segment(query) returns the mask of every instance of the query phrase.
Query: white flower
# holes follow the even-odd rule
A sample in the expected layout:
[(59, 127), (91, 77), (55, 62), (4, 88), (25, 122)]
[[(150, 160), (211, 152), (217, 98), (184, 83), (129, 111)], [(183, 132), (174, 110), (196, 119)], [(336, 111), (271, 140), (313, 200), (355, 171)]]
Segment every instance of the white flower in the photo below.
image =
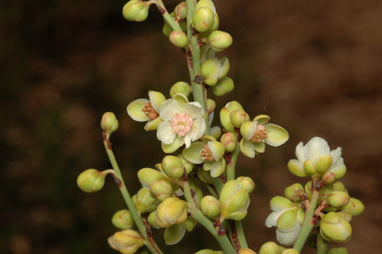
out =
[(171, 99), (166, 100), (161, 106), (159, 110), (159, 116), (162, 121), (158, 126), (157, 133), (157, 137), (162, 143), (163, 150), (167, 153), (172, 153), (181, 146), (185, 144), (187, 148), (191, 145), (191, 142), (197, 140), (203, 136), (206, 129), (206, 125), (204, 119), (203, 120), (204, 111), (201, 105), (197, 102), (189, 102), (187, 98), (181, 94), (177, 94)]
[(328, 171), (334, 174), (337, 179), (343, 177), (346, 172), (346, 167), (344, 164), (343, 158), (341, 156), (342, 148), (338, 147), (334, 150), (330, 150), (328, 143), (323, 139), (319, 137), (313, 137), (305, 146), (301, 141), (296, 147), (296, 154), (297, 160), (295, 159), (289, 161), (288, 166), (291, 172), (296, 175), (303, 177), (309, 175), (320, 175)]

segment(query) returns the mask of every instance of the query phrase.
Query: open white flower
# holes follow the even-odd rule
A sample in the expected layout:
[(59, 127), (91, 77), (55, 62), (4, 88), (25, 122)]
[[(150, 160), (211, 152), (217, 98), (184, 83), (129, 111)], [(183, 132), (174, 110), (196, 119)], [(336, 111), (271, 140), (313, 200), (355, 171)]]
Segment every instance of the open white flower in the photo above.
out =
[(167, 153), (172, 153), (185, 143), (187, 149), (191, 144), (191, 142), (197, 140), (203, 136), (206, 129), (206, 125), (204, 119), (203, 120), (204, 111), (201, 105), (197, 102), (189, 102), (187, 98), (181, 94), (177, 94), (171, 99), (166, 100), (161, 106), (159, 112), (159, 117), (163, 120), (158, 126), (157, 133), (157, 137), (162, 143), (162, 150)]

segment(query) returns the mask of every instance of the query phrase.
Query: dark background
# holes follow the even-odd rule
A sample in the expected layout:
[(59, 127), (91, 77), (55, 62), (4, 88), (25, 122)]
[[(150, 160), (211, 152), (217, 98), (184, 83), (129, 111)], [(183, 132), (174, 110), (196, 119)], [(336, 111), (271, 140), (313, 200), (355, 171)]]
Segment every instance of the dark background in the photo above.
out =
[[(117, 0), (61, 0), (41, 1), (14, 0), (0, 2), (0, 155), (0, 253), (28, 254), (97, 253), (114, 253), (107, 245), (106, 238), (114, 232), (110, 219), (115, 211), (125, 207), (112, 179), (108, 178), (103, 191), (90, 195), (82, 193), (76, 186), (76, 176), (86, 168), (106, 169), (110, 167), (103, 149), (99, 121), (104, 111), (114, 111), (120, 120), (120, 129), (112, 138), (115, 150), (132, 194), (139, 188), (136, 173), (141, 167), (151, 167), (162, 159), (163, 154), (153, 132), (145, 133), (142, 124), (134, 122), (126, 115), (126, 105), (134, 99), (147, 97), (147, 89), (159, 90), (168, 96), (168, 89), (177, 80), (189, 80), (183, 53), (169, 43), (161, 33), (162, 20), (156, 9), (152, 6), (148, 20), (142, 23), (129, 23), (122, 18), (121, 11), (124, 2)], [(215, 1), (221, 20), (220, 29), (230, 32), (234, 39), (233, 46), (221, 55), (229, 56), (232, 68), (229, 74), (236, 82), (235, 93), (217, 99), (219, 108), (232, 99), (239, 100), (251, 116), (261, 113), (271, 114), (274, 122), (286, 127), (290, 133), (290, 141), (278, 149), (268, 147), (266, 153), (252, 160), (240, 157), (238, 174), (252, 176), (257, 184), (247, 218), (244, 223), (250, 245), (256, 252), (264, 241), (275, 239), (275, 229), (265, 229), (264, 220), (270, 211), (268, 203), (271, 197), (282, 193), (286, 186), (300, 180), (290, 174), (286, 167), (287, 160), (294, 157), (294, 148), (299, 141), (307, 142), (312, 136), (321, 136), (328, 140), (331, 148), (342, 146), (348, 173), (343, 179), (352, 196), (359, 198), (366, 204), (366, 213), (353, 219), (353, 239), (345, 245), (353, 253), (379, 253), (381, 248), (381, 181), (382, 67), (382, 9), (380, 0), (299, 1), (295, 0), (271, 1), (264, 0), (246, 1)], [(182, 244), (166, 249), (165, 253), (192, 253), (204, 247), (216, 247), (216, 243), (201, 227), (186, 235)], [(171, 11), (176, 1), (164, 1)]]

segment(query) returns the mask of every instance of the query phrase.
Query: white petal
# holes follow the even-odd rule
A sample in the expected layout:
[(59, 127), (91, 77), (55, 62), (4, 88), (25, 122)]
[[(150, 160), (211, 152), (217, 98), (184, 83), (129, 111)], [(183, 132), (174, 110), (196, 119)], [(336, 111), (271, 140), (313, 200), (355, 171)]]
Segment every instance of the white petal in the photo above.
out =
[(286, 232), (279, 231), (277, 228), (276, 233), (276, 235), (277, 239), (281, 244), (289, 246), (294, 244), (295, 242), (296, 241), (301, 229), (301, 226), (298, 222), (293, 230)]
[(203, 136), (206, 130), (206, 126), (205, 121), (201, 118), (199, 118), (194, 120), (193, 125), (190, 131), (186, 136), (187, 137), (188, 137), (193, 141), (197, 140)]
[(159, 92), (150, 90), (148, 93), (150, 101), (154, 109), (158, 112), (159, 112), (160, 107), (162, 103), (166, 100), (165, 96), (161, 93)]
[(159, 140), (165, 144), (168, 144), (166, 145), (173, 143), (176, 137), (176, 133), (172, 130), (171, 124), (167, 121), (162, 121), (158, 126), (157, 132), (157, 136), (158, 140)]
[(167, 100), (161, 104), (159, 112), (160, 116), (160, 118), (166, 121), (170, 121), (176, 114), (181, 112), (181, 110), (175, 99), (169, 99)]
[(266, 219), (265, 224), (266, 227), (270, 228), (274, 226), (276, 226), (277, 222), (277, 221), (281, 215), (285, 212), (285, 210), (281, 210), (279, 211), (275, 211), (270, 214), (269, 215)]
[(204, 111), (201, 105), (197, 102), (189, 102), (183, 106), (183, 112), (188, 115), (193, 119), (195, 119), (203, 117)]
[(296, 146), (296, 150), (295, 153), (296, 157), (299, 161), (303, 163), (306, 159), (305, 152), (306, 154), (306, 148), (303, 144), (303, 142), (301, 142)]
[(328, 145), (327, 141), (319, 137), (313, 137), (306, 145), (306, 159), (312, 160), (311, 161), (314, 165), (318, 159), (323, 155), (331, 154), (330, 153), (330, 149)]
[(332, 165), (336, 164), (337, 162), (341, 157), (342, 150), (341, 147), (337, 147), (337, 149), (331, 151), (330, 154), (332, 157)]

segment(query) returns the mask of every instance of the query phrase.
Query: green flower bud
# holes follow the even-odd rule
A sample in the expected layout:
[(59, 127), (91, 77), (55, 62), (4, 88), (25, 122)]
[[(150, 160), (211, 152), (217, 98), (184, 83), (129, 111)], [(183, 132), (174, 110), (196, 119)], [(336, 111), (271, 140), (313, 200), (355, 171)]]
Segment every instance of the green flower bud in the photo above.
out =
[(211, 32), (208, 37), (208, 44), (211, 48), (217, 52), (220, 52), (232, 45), (232, 38), (230, 34), (222, 31), (217, 30), (212, 32)]
[(182, 20), (186, 18), (187, 16), (187, 5), (185, 1), (184, 1), (182, 2), (181, 2), (175, 7), (174, 12), (176, 17), (180, 20)]
[(150, 189), (146, 188), (141, 188), (137, 193), (137, 194), (132, 197), (132, 199), (136, 208), (141, 214), (154, 211), (159, 203), (151, 194)]
[(172, 31), (169, 36), (169, 39), (171, 43), (177, 47), (178, 47), (182, 48), (187, 46), (188, 44), (188, 39), (186, 34), (182, 31)]
[(315, 168), (318, 174), (321, 175), (327, 171), (330, 167), (332, 163), (332, 156), (328, 154), (326, 155), (322, 155), (318, 160), (315, 165)]
[(184, 169), (183, 165), (182, 160), (175, 156), (169, 155), (168, 155), (164, 157), (162, 161), (162, 168), (166, 175), (173, 178), (179, 178), (183, 176), (184, 174)]
[(134, 226), (134, 222), (130, 213), (129, 210), (125, 209), (123, 209), (118, 211), (113, 215), (112, 220), (112, 224), (116, 227), (120, 229), (129, 229), (133, 227)]
[(245, 190), (249, 193), (251, 193), (255, 188), (255, 183), (252, 179), (252, 178), (244, 176), (241, 176), (236, 179), (236, 180), (240, 182), (241, 186), (241, 188)]
[(337, 243), (341, 243), (346, 242), (351, 239), (352, 232), (352, 228), (349, 222), (344, 218), (338, 214), (334, 212), (329, 212), (322, 217), (320, 223), (320, 231), (321, 235), (325, 240), (330, 241)]
[(248, 192), (242, 189), (240, 182), (235, 180), (230, 180), (225, 183), (222, 189), (220, 197), (221, 210), (220, 213), (223, 218), (227, 219), (240, 220), (244, 219), (247, 214), (247, 210), (250, 203), (249, 196)]
[(210, 129), (210, 133), (215, 139), (219, 139), (221, 137), (222, 131), (220, 127), (219, 126), (215, 126), (211, 128)]
[(345, 186), (342, 182), (338, 181), (339, 182), (335, 182), (333, 185), (333, 190), (338, 191), (342, 191), (348, 193), (348, 192)]
[(144, 245), (144, 238), (137, 232), (131, 229), (127, 229), (119, 232), (114, 233), (114, 235), (108, 238), (108, 242), (111, 247), (115, 250), (119, 251), (124, 254), (131, 254), (135, 253), (138, 249)]
[(150, 226), (156, 229), (163, 228), (163, 227), (167, 227), (169, 225), (164, 225), (159, 223), (157, 217), (157, 211), (154, 211), (150, 213), (147, 219), (149, 224), (150, 224)]
[(232, 111), (230, 115), (232, 124), (237, 128), (241, 128), (239, 127), (244, 123), (249, 121), (250, 119), (248, 113), (247, 113), (243, 110), (240, 109)]
[(328, 254), (348, 254), (348, 253), (347, 249), (343, 247), (338, 247), (340, 248), (333, 248), (329, 250)]
[(164, 36), (165, 35), (166, 37), (170, 37), (169, 36), (172, 31), (171, 27), (170, 26), (167, 22), (164, 22), (164, 24), (162, 28), (162, 32)]
[(305, 177), (307, 176), (302, 166), (302, 163), (295, 159), (290, 159), (287, 165), (288, 169), (290, 172), (298, 177)]
[(339, 208), (344, 206), (348, 203), (350, 198), (348, 194), (346, 192), (340, 191), (331, 191), (327, 199), (328, 204), (332, 207)]
[(185, 221), (183, 225), (184, 225), (185, 229), (189, 232), (191, 232), (194, 228), (196, 226), (197, 222), (193, 217), (188, 217), (186, 221)]
[(101, 121), (101, 126), (102, 130), (108, 134), (110, 134), (114, 132), (118, 129), (119, 125), (118, 121), (114, 113), (110, 112), (107, 112), (103, 114)]
[(260, 249), (259, 254), (281, 254), (281, 251), (279, 245), (274, 242), (273, 242), (270, 241), (263, 244)]
[(183, 225), (181, 224), (177, 224), (166, 228), (164, 234), (164, 238), (166, 245), (174, 245), (180, 242), (183, 238), (185, 234), (185, 229)]
[(232, 79), (228, 77), (225, 77), (219, 81), (212, 89), (214, 94), (217, 96), (222, 96), (230, 92), (234, 89), (234, 83)]
[(171, 226), (171, 225), (183, 223), (187, 218), (187, 206), (186, 202), (175, 197), (170, 197), (160, 203), (157, 209), (157, 216), (158, 222)]
[(156, 181), (155, 181), (150, 184), (150, 188), (151, 192), (158, 200), (162, 201), (172, 196), (173, 194), (173, 190), (172, 186), (168, 181), (164, 180), (158, 180)]
[(191, 94), (192, 90), (191, 86), (186, 82), (181, 81), (177, 81), (174, 85), (173, 84), (170, 90), (170, 95), (172, 98), (177, 94), (179, 93), (187, 97)]
[(201, 199), (201, 209), (204, 214), (208, 217), (212, 219), (214, 219), (218, 217), (220, 212), (220, 206), (219, 199), (218, 201), (215, 197), (208, 195)]
[(286, 197), (292, 201), (294, 202), (299, 201), (301, 200), (301, 196), (304, 192), (304, 187), (299, 183), (295, 183), (285, 188), (284, 193), (285, 197)]
[(280, 254), (299, 254), (300, 252), (298, 250), (290, 248), (291, 249), (286, 249)]
[(319, 197), (318, 202), (321, 202), (322, 200), (326, 200), (329, 196), (333, 190), (333, 186), (331, 185), (326, 185), (322, 187), (319, 192)]
[(278, 218), (277, 223), (277, 229), (282, 232), (288, 232), (292, 230), (296, 227), (296, 223), (298, 220), (298, 216), (297, 218), (298, 213), (298, 209), (297, 209), (293, 208), (295, 209), (290, 209), (283, 212), (281, 216)]
[(351, 197), (349, 201), (341, 210), (344, 214), (345, 213), (349, 214), (353, 216), (357, 216), (363, 213), (363, 212), (365, 208), (364, 204), (358, 199)]
[(195, 253), (196, 254), (223, 254), (223, 251), (216, 251), (208, 249), (205, 249), (201, 250)]
[(239, 254), (256, 254), (256, 252), (248, 248), (240, 248), (239, 250)]
[(152, 182), (159, 180), (165, 179), (165, 177), (162, 173), (157, 170), (150, 168), (143, 168), (139, 170), (137, 174), (139, 180), (143, 187), (149, 187)]
[(216, 107), (216, 103), (215, 101), (211, 99), (207, 99), (207, 104), (206, 102), (207, 106), (207, 110), (208, 114), (212, 113), (212, 111), (213, 113)]
[(187, 160), (186, 160), (182, 154), (180, 154), (176, 156), (181, 160), (181, 161), (183, 165), (183, 167), (186, 171), (187, 174), (191, 173), (193, 169), (194, 165), (195, 164), (193, 164)]
[(235, 150), (237, 143), (237, 135), (231, 132), (225, 132), (227, 133), (223, 134), (220, 140), (220, 142), (224, 145), (226, 152), (233, 152)]
[(129, 21), (133, 21), (140, 22), (145, 20), (148, 16), (149, 4), (144, 1), (140, 0), (130, 0), (130, 1), (126, 3), (123, 7), (122, 13), (125, 19)]
[(77, 177), (77, 184), (80, 189), (85, 192), (90, 193), (98, 191), (102, 189), (104, 185), (105, 179), (106, 174), (95, 169), (88, 169), (84, 171)]
[(233, 132), (235, 131), (234, 128), (233, 124), (232, 124), (230, 115), (232, 111), (239, 109), (243, 109), (240, 103), (236, 101), (232, 101), (230, 102), (229, 102), (221, 109), (220, 114), (220, 120), (221, 124), (225, 130), (229, 132)]
[(197, 171), (197, 175), (198, 179), (204, 183), (208, 184), (212, 184), (212, 178), (209, 172), (203, 170), (199, 168)]
[(218, 82), (218, 78), (221, 66), (221, 63), (219, 59), (215, 57), (205, 60), (201, 65), (201, 74), (203, 78), (205, 83), (210, 86), (214, 86)]
[(206, 7), (204, 7), (196, 9), (192, 18), (192, 23), (195, 29), (199, 32), (205, 32), (211, 29), (213, 25), (214, 21), (214, 14), (212, 10), (210, 8)]
[(333, 183), (336, 179), (336, 177), (334, 173), (330, 171), (328, 171), (323, 174), (321, 180), (322, 178), (321, 182), (324, 184), (329, 184)]

